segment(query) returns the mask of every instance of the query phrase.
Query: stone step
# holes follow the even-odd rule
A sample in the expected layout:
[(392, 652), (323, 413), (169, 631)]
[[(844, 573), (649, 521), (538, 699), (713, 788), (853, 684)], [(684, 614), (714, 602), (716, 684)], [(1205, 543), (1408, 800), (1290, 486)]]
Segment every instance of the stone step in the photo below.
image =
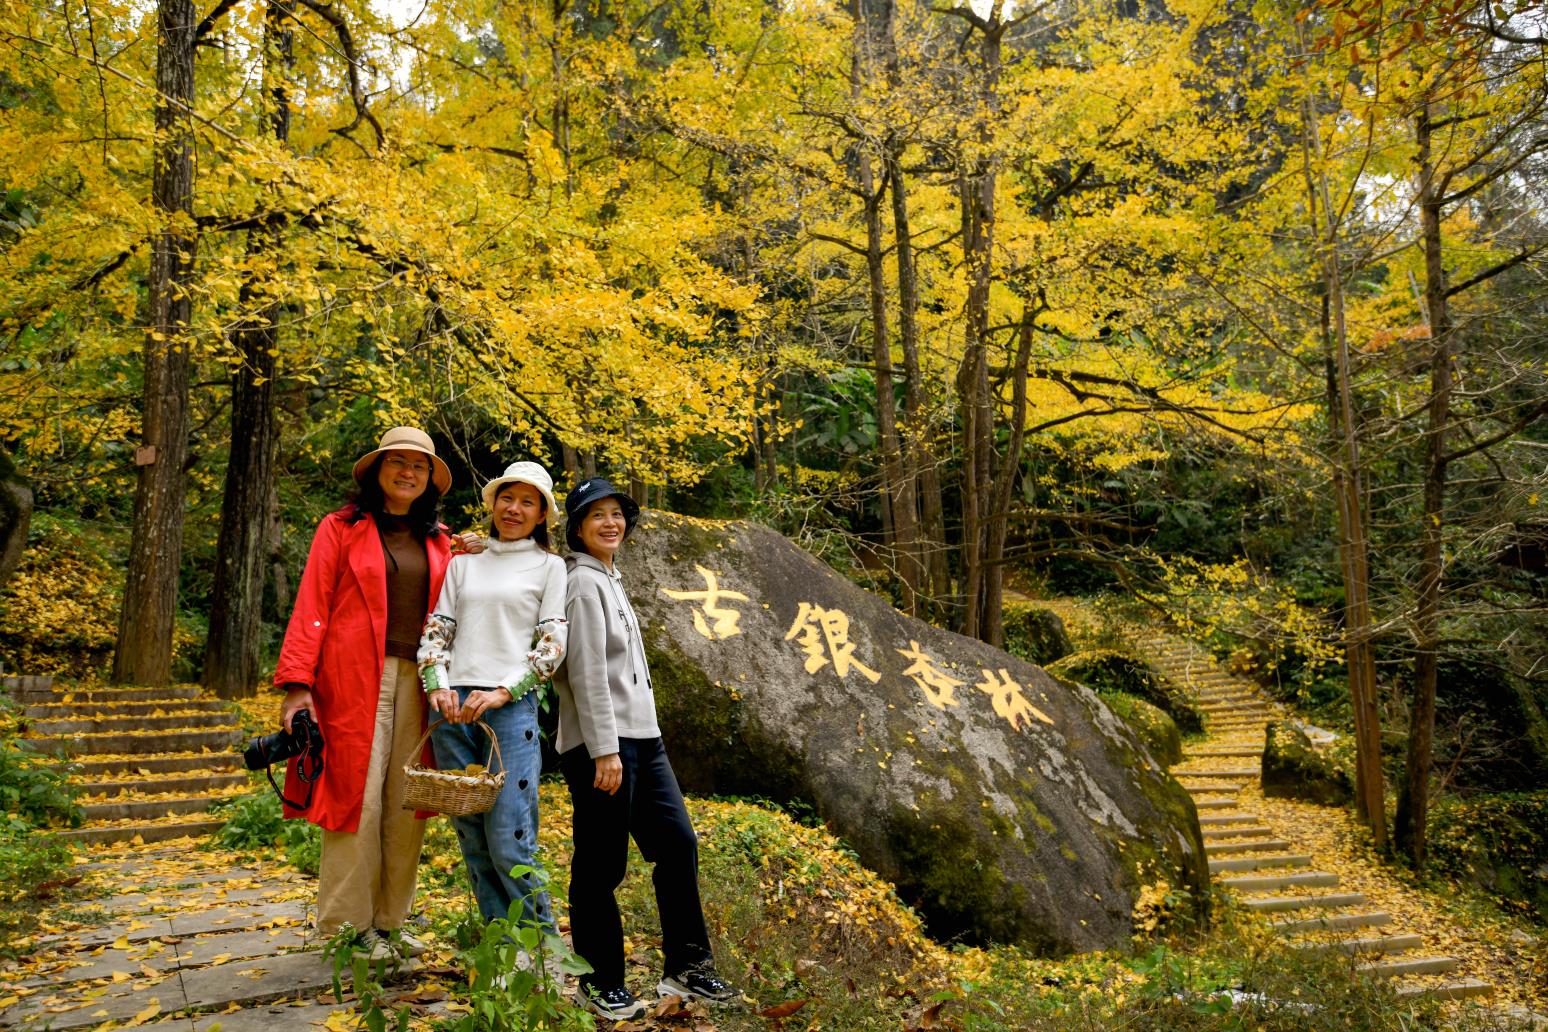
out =
[(1295, 935), (1329, 931), (1343, 931), (1383, 926), (1392, 922), (1391, 916), (1383, 911), (1333, 914), (1315, 918), (1272, 921), (1268, 924), (1271, 930), (1280, 935)]
[(1401, 999), (1412, 999), (1421, 998), (1437, 1000), (1454, 1000), (1478, 998), (1492, 995), (1495, 991), (1492, 983), (1474, 979), (1462, 979), (1460, 980), (1432, 985), (1401, 986), (1396, 988), (1395, 995)]
[(1355, 955), (1382, 954), (1389, 955), (1403, 953), (1422, 945), (1422, 936), (1412, 933), (1346, 939), (1334, 942), (1299, 942), (1291, 944), (1291, 949), (1304, 953), (1341, 953)]
[(1192, 749), (1185, 752), (1183, 761), (1200, 758), (1261, 758), (1262, 748), (1255, 749), (1239, 746), (1216, 746)]
[(1262, 821), (1261, 817), (1251, 814), (1216, 814), (1199, 816), (1199, 823), (1207, 835), (1210, 828), (1222, 826), (1249, 824)]
[(87, 821), (109, 821), (139, 819), (150, 819), (166, 816), (177, 816), (207, 812), (210, 806), (226, 797), (211, 795), (197, 795), (149, 800), (122, 800), (85, 804), (80, 807)]
[[(1368, 901), (1362, 893), (1334, 893), (1329, 894), (1248, 898), (1241, 901), (1246, 908), (1255, 912), (1268, 913), (1320, 909), (1330, 910), (1350, 906), (1362, 906)], [(1320, 928), (1326, 928), (1327, 916), (1311, 919)]]
[(1447, 956), (1402, 958), (1372, 962), (1358, 965), (1358, 971), (1378, 977), (1405, 977), (1448, 973), (1455, 970), (1460, 964), (1455, 958)]
[(133, 775), (145, 772), (150, 774), (185, 771), (214, 772), (238, 770), (243, 767), (240, 755), (232, 749), (219, 752), (192, 752), (153, 756), (121, 756), (107, 759), (74, 761), (75, 776), (82, 779), (94, 779), (117, 775)]
[(1232, 783), (1210, 782), (1203, 784), (1188, 784), (1183, 782), (1191, 779), (1191, 775), (1180, 774), (1176, 776), (1178, 781), (1187, 792), (1194, 793), (1206, 793), (1213, 792), (1229, 794), (1239, 793), (1245, 787), (1245, 783)]
[(26, 716), (38, 719), (87, 719), (114, 716), (152, 715), (159, 711), (192, 712), (225, 712), (227, 706), (219, 700), (191, 699), (169, 699), (167, 700), (111, 702), (64, 703), (54, 702), (30, 705), (25, 708)]
[(1181, 771), (1174, 767), (1172, 772), (1175, 778), (1237, 780), (1243, 779), (1256, 780), (1260, 775), (1260, 771), (1256, 769), (1206, 770), (1192, 771)]
[(204, 818), (182, 821), (87, 827), (55, 833), (57, 837), (77, 843), (109, 843), (130, 841), (138, 836), (142, 842), (148, 843), (187, 836), (204, 837), (216, 831), (226, 823), (222, 820)]
[(1259, 870), (1281, 868), (1310, 867), (1311, 855), (1295, 854), (1276, 854), (1267, 856), (1251, 857), (1234, 857), (1208, 861), (1210, 873)]
[(1218, 885), (1241, 892), (1265, 892), (1294, 887), (1336, 887), (1339, 883), (1339, 877), (1336, 873), (1314, 871), (1310, 872), (1278, 875), (1251, 875), (1217, 879)]
[(183, 730), (154, 734), (106, 733), (20, 740), (23, 746), (36, 751), (59, 755), (85, 755), (135, 753), (156, 754), (172, 752), (190, 752), (205, 749), (223, 751), (243, 740), (240, 728), (233, 727), (226, 730)]
[(2, 675), (0, 679), (0, 694), (8, 697), (13, 701), (24, 705), (29, 703), (45, 701), (50, 697), (53, 691), (53, 675)]
[(30, 721), (30, 730), (35, 734), (66, 737), (96, 734), (109, 734), (136, 731), (237, 728), (238, 723), (234, 715), (221, 711), (199, 711), (191, 713), (156, 716), (128, 715), (100, 717), (82, 716), (64, 719), (43, 719)]
[(1206, 841), (1205, 850), (1207, 856), (1217, 856), (1271, 850), (1286, 850), (1292, 847), (1289, 842), (1278, 839), (1253, 839), (1249, 840), (1220, 842)]
[(1233, 798), (1203, 798), (1195, 800), (1195, 806), (1197, 810), (1211, 810), (1235, 808), (1238, 804), (1237, 800)]
[(142, 778), (76, 782), (75, 786), (83, 797), (100, 796), (109, 797), (131, 793), (163, 793), (172, 792), (195, 793), (247, 784), (248, 779), (245, 773), (234, 769), (222, 772), (204, 770), (195, 772), (173, 772), (171, 776), (163, 778)]
[(1220, 827), (1205, 827), (1201, 829), (1206, 846), (1214, 842), (1247, 838), (1260, 838), (1274, 834), (1273, 829), (1260, 825), (1240, 825)]
[[(133, 1020), (153, 1002), (163, 1019), (196, 1008), (216, 1013), (232, 1005), (248, 1007), (273, 1001), (310, 998), (331, 987), (333, 976), (332, 963), (318, 951), (308, 951), (260, 958), (178, 972), (177, 977), (147, 988), (134, 979), (117, 986), (108, 985), (100, 995), (67, 1011), (43, 1014), (35, 996), (0, 1014), (0, 1022), (59, 1030), (90, 1029), (113, 1021), (118, 1028), (142, 1023)], [(312, 1021), (298, 1022), (292, 1015), (306, 1008), (285, 1008), (239, 1027), (292, 1030), (316, 1027)], [(409, 962), (389, 970), (384, 964), (380, 981), (392, 982), (412, 977), (422, 969), (418, 962)], [(198, 1028), (237, 1027), (236, 1021), (222, 1022), (218, 1013), (198, 1022)], [(197, 1022), (186, 1019), (159, 1025), (163, 1028), (193, 1029)], [(337, 1005), (310, 1010), (315, 1017), (326, 1020)], [(340, 975), (346, 985), (351, 979), (348, 967)]]
[(67, 690), (55, 689), (52, 703), (105, 703), (168, 700), (190, 700), (198, 698), (201, 689), (196, 685), (161, 687), (109, 687)]

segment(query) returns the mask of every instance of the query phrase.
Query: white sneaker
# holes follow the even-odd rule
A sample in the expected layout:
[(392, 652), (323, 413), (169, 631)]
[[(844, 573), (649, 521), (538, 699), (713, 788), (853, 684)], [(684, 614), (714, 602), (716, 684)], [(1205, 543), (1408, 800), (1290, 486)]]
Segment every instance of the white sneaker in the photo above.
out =
[[(396, 931), (396, 942), (393, 943), (402, 957), (406, 959), (420, 957), (426, 950), (426, 944), (416, 936), (405, 929), (401, 928)], [(392, 941), (393, 932), (384, 932), (380, 934)]]

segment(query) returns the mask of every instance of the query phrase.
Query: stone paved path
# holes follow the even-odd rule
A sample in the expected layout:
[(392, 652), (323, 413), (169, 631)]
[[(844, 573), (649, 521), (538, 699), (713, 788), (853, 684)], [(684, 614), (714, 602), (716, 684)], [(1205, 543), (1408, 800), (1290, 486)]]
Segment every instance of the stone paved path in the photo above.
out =
[(331, 1000), (332, 969), (307, 925), (316, 882), (278, 864), (243, 864), (224, 851), (204, 849), (204, 840), (183, 839), (140, 845), (85, 845), (82, 856), (83, 890), (91, 897), (72, 906), (84, 918), (106, 918), (44, 929), (35, 939), (31, 956), (0, 971), (0, 1027), (65, 1030), (93, 1028), (109, 1021), (151, 1028), (206, 1030), (218, 1021), (222, 1032), (301, 1029), (354, 1019), (352, 1007)]

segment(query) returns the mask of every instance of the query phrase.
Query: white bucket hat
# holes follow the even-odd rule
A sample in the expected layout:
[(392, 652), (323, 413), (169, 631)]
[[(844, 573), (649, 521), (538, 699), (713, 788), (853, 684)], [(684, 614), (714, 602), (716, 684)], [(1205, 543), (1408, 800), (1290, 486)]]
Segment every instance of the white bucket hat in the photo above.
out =
[(451, 486), (451, 473), (446, 463), (436, 456), (433, 441), (424, 431), (408, 426), (399, 426), (386, 431), (376, 449), (360, 457), (354, 465), (352, 472), (356, 482), (361, 484), (373, 460), (384, 452), (391, 450), (411, 451), (421, 453), (429, 457), (433, 465), (432, 481), (443, 497)]
[(557, 513), (557, 509), (553, 493), (553, 483), (550, 475), (542, 465), (531, 461), (520, 461), (509, 464), (500, 478), (492, 480), (483, 487), (482, 496), (486, 508), (492, 510), (494, 500), (500, 490), (505, 486), (512, 483), (525, 483), (537, 489), (542, 495), (546, 504), (546, 513), (551, 516)]

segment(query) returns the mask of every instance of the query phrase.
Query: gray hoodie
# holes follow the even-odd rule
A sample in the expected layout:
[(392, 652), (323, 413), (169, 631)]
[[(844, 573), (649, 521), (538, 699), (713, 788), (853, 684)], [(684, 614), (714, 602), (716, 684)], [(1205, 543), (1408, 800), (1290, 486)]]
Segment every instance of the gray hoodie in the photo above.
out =
[(610, 571), (600, 560), (583, 553), (566, 556), (568, 571), (565, 609), (569, 630), (565, 661), (554, 678), (560, 701), (557, 749), (562, 753), (583, 744), (592, 758), (618, 753), (618, 738), (649, 739), (660, 737), (651, 684), (639, 625), (616, 568)]

